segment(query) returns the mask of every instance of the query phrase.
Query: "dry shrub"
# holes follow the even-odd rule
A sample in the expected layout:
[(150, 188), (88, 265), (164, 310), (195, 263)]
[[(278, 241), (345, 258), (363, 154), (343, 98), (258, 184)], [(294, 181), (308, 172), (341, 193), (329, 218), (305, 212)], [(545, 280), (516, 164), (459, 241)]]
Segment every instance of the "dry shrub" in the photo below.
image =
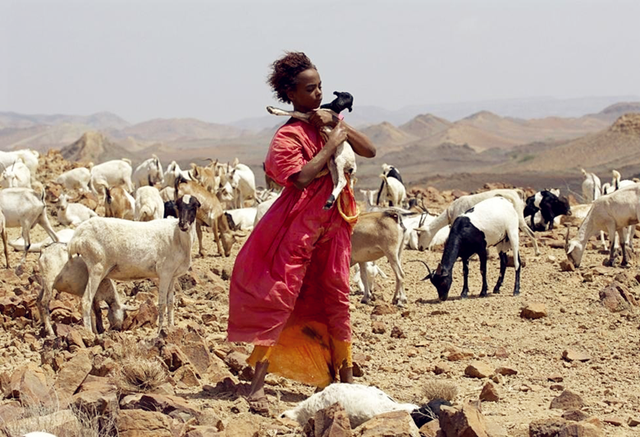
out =
[(113, 378), (116, 385), (121, 392), (126, 394), (139, 393), (148, 393), (153, 391), (168, 380), (168, 374), (166, 368), (157, 358), (142, 358), (138, 357), (124, 359), (121, 364), (118, 374)]
[(456, 397), (458, 393), (458, 388), (453, 383), (439, 380), (431, 380), (426, 383), (424, 387), (424, 395), (429, 401), (435, 399), (443, 399), (452, 402)]

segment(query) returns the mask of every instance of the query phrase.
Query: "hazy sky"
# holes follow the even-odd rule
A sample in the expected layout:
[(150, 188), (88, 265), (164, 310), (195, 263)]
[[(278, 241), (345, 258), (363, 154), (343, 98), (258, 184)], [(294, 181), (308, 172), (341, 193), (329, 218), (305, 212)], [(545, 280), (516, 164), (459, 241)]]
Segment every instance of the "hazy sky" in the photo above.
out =
[(355, 97), (356, 104), (396, 109), (409, 105), (541, 96), (572, 97), (640, 94), (640, 0), (482, 0), (358, 1), (354, 0), (174, 1), (129, 0), (124, 1), (0, 0), (0, 110), (24, 113), (57, 113), (86, 115), (100, 111), (111, 111), (134, 123), (153, 118), (194, 117), (215, 123), (265, 115), (264, 106), (275, 103), (265, 82), (270, 64), (286, 50), (306, 51), (320, 71), (326, 96), (334, 90), (349, 90)]

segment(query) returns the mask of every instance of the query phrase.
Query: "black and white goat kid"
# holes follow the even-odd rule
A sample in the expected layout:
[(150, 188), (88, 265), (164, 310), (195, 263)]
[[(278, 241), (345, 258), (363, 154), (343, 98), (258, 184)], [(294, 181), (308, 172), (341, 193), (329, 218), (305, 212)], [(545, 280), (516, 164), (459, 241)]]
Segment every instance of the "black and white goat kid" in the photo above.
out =
[[(344, 141), (336, 150), (333, 156), (328, 163), (328, 166), (333, 180), (334, 188), (323, 209), (330, 209), (334, 204), (340, 193), (347, 183), (344, 173), (350, 174), (352, 184), (356, 169), (356, 165), (355, 154), (347, 141)], [(347, 92), (333, 92), (336, 97), (331, 103), (320, 106), (320, 110), (326, 110), (338, 115), (341, 111), (348, 109), (351, 113), (353, 102), (353, 96)], [(288, 111), (270, 106), (266, 110), (273, 115), (284, 116), (289, 116), (303, 121), (308, 122), (311, 113), (304, 113), (296, 111)], [(327, 126), (323, 127), (325, 135), (329, 133), (331, 129)]]
[(507, 264), (507, 251), (510, 247), (513, 252), (514, 264), (516, 270), (514, 291), (514, 295), (519, 295), (520, 275), (519, 236), (518, 232), (519, 222), (518, 214), (510, 201), (498, 196), (482, 201), (457, 218), (452, 225), (448, 240), (445, 245), (442, 260), (435, 272), (431, 272), (427, 265), (429, 273), (423, 280), (430, 279), (438, 291), (439, 299), (443, 301), (447, 299), (452, 282), (452, 275), (453, 265), (459, 256), (462, 260), (463, 265), (464, 283), (462, 293), (463, 298), (468, 296), (469, 257), (477, 253), (480, 259), (480, 268), (482, 275), (482, 288), (480, 296), (485, 298), (488, 289), (486, 271), (488, 252), (488, 247), (497, 246), (500, 259), (500, 275), (492, 293), (498, 293), (502, 284)]
[[(569, 203), (566, 197), (559, 196), (559, 190), (543, 190), (526, 199), (526, 206), (524, 210), (524, 218), (531, 216), (531, 229), (535, 231), (544, 230), (552, 230), (554, 226), (554, 221), (555, 217), (563, 215), (571, 215), (571, 211)], [(541, 223), (537, 223), (536, 216), (539, 212), (542, 218)]]

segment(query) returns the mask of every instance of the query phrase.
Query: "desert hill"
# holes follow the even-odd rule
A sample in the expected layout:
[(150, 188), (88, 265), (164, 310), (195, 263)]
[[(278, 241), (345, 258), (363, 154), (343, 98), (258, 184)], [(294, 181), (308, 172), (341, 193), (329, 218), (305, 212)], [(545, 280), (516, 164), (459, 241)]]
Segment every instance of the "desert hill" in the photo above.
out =
[(598, 113), (590, 115), (590, 117), (602, 119), (607, 121), (611, 123), (618, 119), (621, 116), (628, 113), (640, 113), (640, 102), (621, 102), (609, 106), (604, 109)]
[(408, 122), (400, 126), (399, 129), (409, 134), (419, 138), (425, 138), (441, 132), (451, 127), (453, 123), (449, 121), (431, 114), (423, 114), (417, 116)]
[(114, 129), (116, 130), (125, 128), (131, 124), (115, 114), (108, 112), (100, 112), (86, 116), (55, 114), (51, 115), (37, 114), (33, 115), (25, 114), (20, 114), (13, 112), (0, 112), (0, 130), (6, 128), (27, 128), (42, 125), (49, 125), (51, 126), (65, 124), (85, 125), (95, 129)]
[(382, 146), (389, 149), (396, 149), (397, 146), (405, 144), (413, 140), (417, 139), (417, 137), (387, 122), (385, 122), (374, 125), (361, 129), (361, 132), (368, 136), (371, 141), (378, 146)]
[(114, 159), (128, 158), (133, 161), (139, 160), (137, 155), (129, 151), (114, 143), (101, 132), (90, 131), (83, 134), (82, 137), (72, 144), (62, 149), (61, 153), (65, 160), (88, 163), (92, 162), (95, 164)]
[(187, 138), (200, 139), (225, 139), (239, 137), (242, 131), (240, 129), (230, 126), (206, 122), (191, 118), (179, 118), (177, 119), (157, 119), (151, 120), (131, 126), (114, 133), (115, 138), (122, 135), (147, 140), (169, 142)]

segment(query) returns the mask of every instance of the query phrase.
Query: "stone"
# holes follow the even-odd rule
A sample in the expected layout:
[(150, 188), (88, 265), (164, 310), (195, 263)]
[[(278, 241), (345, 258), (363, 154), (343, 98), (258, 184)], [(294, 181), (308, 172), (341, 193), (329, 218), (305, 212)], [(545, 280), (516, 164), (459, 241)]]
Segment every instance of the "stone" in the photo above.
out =
[(571, 422), (560, 418), (551, 418), (549, 419), (543, 419), (531, 423), (529, 427), (529, 437), (602, 437), (603, 435), (602, 430), (588, 423)]
[(420, 434), (425, 437), (438, 437), (440, 432), (440, 425), (438, 420), (432, 420), (421, 426), (419, 430)]
[(563, 413), (561, 417), (566, 420), (571, 421), (579, 422), (587, 419), (588, 415), (585, 413), (579, 410), (568, 410)]
[(199, 418), (201, 413), (199, 408), (190, 404), (183, 397), (148, 393), (150, 394), (138, 394), (126, 396), (120, 403), (121, 408), (125, 410), (133, 410), (138, 409), (148, 411), (157, 411), (174, 418)]
[(350, 437), (353, 435), (348, 415), (342, 405), (338, 402), (324, 409), (320, 410), (314, 415), (313, 422), (313, 426), (314, 436), (323, 437)]
[(580, 410), (584, 406), (584, 402), (580, 396), (568, 390), (565, 390), (557, 397), (552, 400), (550, 405), (550, 409), (573, 410)]
[(439, 362), (434, 365), (434, 369), (433, 372), (437, 375), (448, 373), (451, 373), (451, 367), (445, 362)]
[(491, 382), (487, 382), (484, 386), (480, 394), (479, 398), (481, 401), (494, 402), (498, 402), (500, 399), (496, 386)]
[(470, 377), (477, 378), (485, 378), (491, 376), (494, 372), (494, 368), (485, 363), (481, 362), (474, 362), (466, 367), (465, 371), (465, 375)]
[(200, 386), (200, 382), (197, 373), (193, 365), (189, 364), (179, 368), (172, 376), (173, 381), (175, 381), (180, 388), (192, 388)]
[(123, 325), (123, 330), (137, 330), (143, 326), (147, 326), (154, 328), (157, 326), (158, 312), (157, 306), (151, 298), (146, 298), (139, 306), (137, 311), (128, 312)]
[(248, 365), (246, 361), (249, 356), (240, 352), (234, 351), (229, 354), (225, 357), (224, 361), (228, 366), (234, 373), (239, 373)]
[(478, 408), (472, 401), (459, 408), (455, 408), (446, 406), (441, 407), (439, 418), (439, 422), (442, 433), (445, 437), (457, 437), (461, 436), (470, 437), (488, 437), (486, 426), (486, 422), (484, 417)]
[(560, 268), (562, 272), (571, 272), (575, 271), (575, 267), (574, 264), (570, 261), (566, 259), (560, 262)]
[(395, 325), (392, 329), (390, 336), (393, 338), (399, 338), (397, 339), (403, 338), (407, 338), (405, 334), (400, 327), (396, 326)]
[(9, 388), (9, 396), (19, 399), (23, 405), (46, 404), (51, 401), (49, 394), (50, 388), (46, 377), (43, 371), (34, 362), (29, 364), (14, 371), (11, 377)]
[(606, 423), (615, 426), (622, 426), (626, 422), (622, 418), (614, 416), (607, 416), (602, 419), (604, 423)]
[(174, 344), (168, 344), (162, 348), (160, 352), (160, 357), (164, 362), (166, 364), (169, 371), (172, 372), (176, 371), (184, 365), (189, 363), (189, 359), (180, 348), (180, 347)]
[(569, 362), (578, 361), (583, 362), (588, 361), (592, 358), (587, 354), (570, 348), (563, 351), (562, 356), (564, 360)]
[(189, 361), (195, 368), (200, 375), (204, 375), (211, 364), (212, 357), (207, 345), (201, 334), (198, 331), (199, 328), (190, 324), (186, 328), (180, 327), (171, 329), (167, 334), (166, 338), (167, 344), (171, 344), (179, 346), (181, 350), (187, 357)]
[(637, 307), (638, 303), (627, 287), (619, 282), (613, 282), (607, 287), (599, 291), (600, 303), (612, 312), (619, 312), (629, 310), (633, 307)]
[(509, 354), (505, 347), (498, 347), (496, 350), (494, 355), (496, 358), (505, 359), (509, 357)]
[(397, 310), (396, 307), (388, 303), (382, 303), (380, 304), (376, 304), (373, 309), (371, 314), (376, 315), (386, 315), (395, 314)]
[[(38, 416), (38, 423), (46, 424), (48, 432), (53, 433), (58, 436), (66, 436), (71, 435), (68, 430), (76, 430), (81, 428), (78, 419), (72, 411), (68, 409), (61, 409), (49, 414), (42, 414)], [(21, 430), (32, 429), (34, 426), (34, 417), (26, 417), (10, 424), (9, 429), (23, 429)]]
[(637, 418), (630, 417), (627, 422), (628, 426), (633, 427), (640, 425), (640, 420)]
[(547, 380), (553, 382), (562, 382), (563, 380), (563, 376), (559, 374), (552, 374), (547, 377)]
[(394, 411), (392, 412), (384, 413), (376, 416), (357, 427), (353, 432), (353, 437), (379, 437), (383, 436), (406, 437), (420, 437), (420, 433), (409, 413), (405, 411)]
[(94, 385), (89, 389), (74, 394), (69, 404), (77, 411), (81, 411), (91, 416), (96, 414), (101, 415), (111, 415), (119, 410), (118, 395), (116, 387), (112, 385), (105, 385), (101, 389)]
[(558, 437), (601, 437), (604, 435), (602, 430), (598, 428), (593, 425), (587, 423), (577, 422), (571, 422), (562, 429), (558, 435)]
[(377, 334), (384, 334), (386, 331), (386, 326), (384, 322), (380, 321), (374, 321), (372, 324), (372, 333)]
[(206, 425), (208, 426), (190, 426), (185, 436), (186, 437), (224, 437), (225, 433), (220, 431), (219, 431), (217, 427)]
[(529, 303), (521, 310), (520, 317), (528, 319), (539, 319), (547, 316), (548, 314), (545, 303)]
[(156, 411), (146, 411), (136, 409), (132, 410), (121, 410), (117, 416), (116, 421), (119, 437), (173, 437), (172, 428), (172, 419), (168, 416)]
[(83, 382), (93, 367), (91, 359), (89, 355), (89, 351), (85, 349), (76, 355), (63, 366), (58, 375), (53, 387), (61, 401), (68, 401), (73, 395)]
[(508, 367), (501, 366), (503, 367), (498, 367), (495, 371), (496, 374), (498, 374), (506, 376), (517, 375), (518, 371), (515, 369)]

